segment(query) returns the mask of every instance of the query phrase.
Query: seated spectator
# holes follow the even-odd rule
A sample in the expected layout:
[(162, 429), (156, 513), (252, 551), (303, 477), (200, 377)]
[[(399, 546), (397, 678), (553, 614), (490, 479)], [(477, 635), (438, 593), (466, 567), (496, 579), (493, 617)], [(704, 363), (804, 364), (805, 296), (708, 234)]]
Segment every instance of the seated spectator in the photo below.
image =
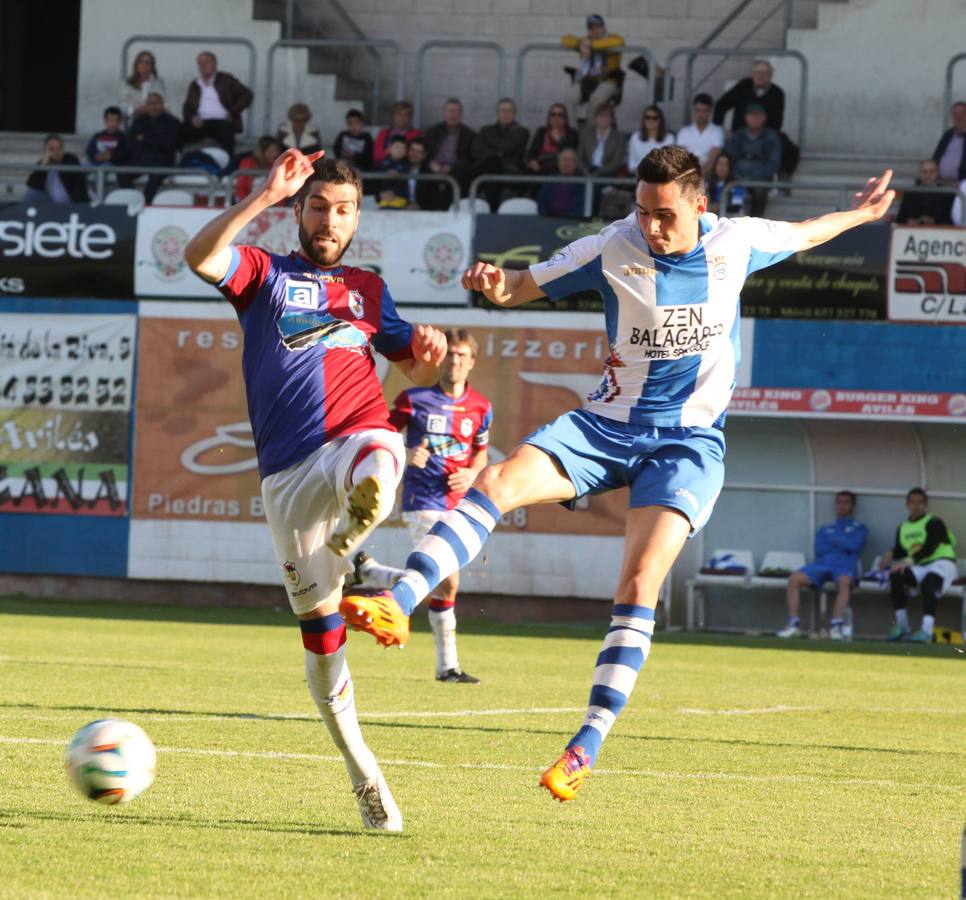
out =
[(184, 142), (197, 142), (209, 137), (230, 154), (234, 155), (235, 135), (243, 130), (241, 114), (253, 101), (252, 91), (231, 74), (218, 71), (216, 57), (211, 51), (203, 51), (197, 56), (198, 77), (191, 82), (183, 106)]
[[(282, 151), (281, 145), (276, 138), (270, 135), (266, 135), (258, 138), (254, 151), (243, 156), (238, 166), (238, 170), (251, 170), (267, 172), (271, 167)], [(244, 175), (238, 177), (235, 182), (235, 188), (236, 202), (244, 199), (249, 196), (253, 189), (262, 183), (264, 176), (257, 178), (252, 175)]]
[(720, 216), (741, 215), (744, 209), (745, 192), (743, 186), (731, 189), (726, 210), (721, 210), (721, 203), (726, 185), (732, 182), (734, 177), (731, 158), (725, 153), (720, 153), (715, 160), (713, 171), (705, 179), (705, 191), (708, 198), (708, 211)]
[(951, 106), (951, 128), (943, 133), (935, 149), (932, 157), (938, 164), (938, 174), (942, 183), (951, 186), (957, 186), (961, 181), (966, 180), (966, 101), (958, 101)]
[(407, 101), (398, 101), (391, 107), (391, 124), (379, 131), (375, 141), (373, 152), (373, 160), (376, 170), (386, 157), (390, 138), (398, 135), (402, 137), (406, 143), (416, 137), (422, 137), (422, 133), (418, 128), (414, 128), (412, 124), (413, 105)]
[[(176, 163), (176, 157), (180, 144), (181, 122), (165, 110), (164, 101), (160, 94), (150, 94), (147, 99), (146, 112), (134, 120), (128, 135), (128, 148), (123, 162), (125, 166), (149, 167), (173, 167)], [(146, 202), (150, 203), (166, 176), (162, 175), (151, 175), (148, 179), (144, 191)], [(117, 179), (122, 186), (132, 186), (136, 176), (124, 174)]]
[[(753, 103), (745, 108), (745, 125), (734, 132), (726, 145), (726, 151), (734, 162), (735, 177), (739, 180), (769, 181), (778, 175), (781, 155), (781, 143), (775, 130), (765, 125), (766, 113), (761, 105)], [(746, 188), (750, 216), (762, 216), (767, 205), (768, 187)]]
[[(33, 171), (27, 179), (27, 188), (23, 199), (23, 203), (85, 203), (89, 200), (85, 176), (78, 172), (47, 171)], [(44, 138), (43, 152), (38, 164), (44, 166), (71, 165), (80, 165), (80, 161), (73, 153), (65, 152), (63, 142), (59, 135), (51, 133)]]
[(578, 50), (579, 61), (572, 79), (570, 106), (570, 118), (579, 126), (587, 119), (587, 110), (596, 110), (600, 104), (616, 101), (620, 94), (624, 74), (620, 68), (621, 54), (617, 48), (623, 47), (625, 42), (621, 34), (608, 34), (602, 15), (593, 14), (586, 17), (587, 34), (583, 36), (565, 35), (560, 39), (563, 46)]
[[(947, 225), (952, 224), (951, 214), (954, 195), (948, 194), (907, 190), (903, 194), (896, 220), (898, 224), (921, 225)], [(916, 186), (935, 187), (939, 186), (939, 170), (937, 162), (931, 158), (921, 161)]]
[[(879, 568), (890, 570), (890, 588), (895, 614), (895, 622), (886, 639), (890, 641), (931, 642), (938, 600), (949, 588), (957, 576), (955, 547), (956, 537), (939, 518), (927, 512), (928, 498), (924, 490), (918, 487), (910, 490), (906, 498), (906, 506), (910, 516), (898, 526), (893, 549), (882, 557)], [(906, 606), (909, 590), (922, 594), (924, 613), (920, 629), (911, 633)]]
[(693, 98), (691, 123), (682, 127), (677, 134), (677, 142), (700, 158), (703, 170), (706, 176), (711, 174), (717, 157), (723, 150), (726, 140), (724, 128), (711, 122), (713, 103), (711, 96), (706, 93), (699, 93)]
[(525, 162), (528, 169), (534, 173), (547, 175), (557, 173), (559, 154), (565, 148), (576, 150), (578, 143), (578, 133), (570, 125), (566, 106), (560, 103), (551, 104), (548, 111), (545, 125), (537, 129), (525, 155)]
[(402, 135), (398, 134), (389, 139), (387, 155), (377, 167), (377, 172), (387, 174), (388, 179), (381, 178), (374, 182), (372, 189), (377, 197), (379, 207), (390, 209), (405, 209), (409, 202), (406, 196), (406, 185), (402, 177), (409, 173), (409, 162), (407, 156), (407, 142)]
[(789, 576), (786, 596), (788, 613), (787, 627), (776, 634), (780, 638), (802, 637), (799, 613), (801, 588), (808, 587), (819, 592), (826, 581), (833, 581), (836, 585), (837, 593), (830, 621), (830, 639), (835, 640), (847, 640), (852, 636), (843, 630), (845, 612), (848, 606), (853, 581), (858, 572), (859, 561), (868, 536), (868, 528), (853, 517), (856, 500), (854, 493), (843, 489), (835, 497), (836, 521), (818, 529), (814, 538), (814, 561)]
[(966, 225), (966, 211), (964, 211), (963, 202), (961, 195), (966, 196), (966, 178), (960, 184), (958, 188), (959, 192), (954, 199), (951, 212), (951, 220), (953, 225), (960, 226)]
[[(584, 214), (586, 184), (564, 182), (560, 183), (544, 182), (540, 187), (537, 200), (539, 215), (570, 218), (582, 218)], [(557, 173), (561, 176), (577, 176), (581, 175), (576, 149), (565, 147), (559, 151), (555, 166)]]
[(124, 118), (124, 128), (129, 127), (133, 120), (144, 113), (148, 94), (157, 93), (163, 97), (167, 94), (164, 82), (158, 75), (154, 55), (148, 51), (140, 51), (134, 59), (131, 74), (121, 83), (120, 104)]
[[(466, 191), (469, 185), (472, 148), (477, 133), (462, 122), (463, 105), (458, 98), (450, 97), (444, 103), (442, 113), (443, 119), (429, 128), (425, 134), (428, 163), (432, 172), (451, 176), (456, 178), (462, 190)], [(451, 196), (452, 192), (447, 186), (440, 186)], [(446, 203), (446, 209), (452, 203)]]
[[(407, 208), (432, 211), (448, 209), (452, 204), (452, 191), (449, 185), (431, 180), (420, 180), (410, 177), (406, 181), (406, 198), (408, 202)], [(425, 138), (414, 138), (407, 146), (408, 176), (434, 174), (429, 164)]]
[(125, 154), (127, 139), (121, 129), (123, 118), (121, 109), (116, 106), (110, 106), (105, 109), (103, 119), (105, 128), (93, 135), (87, 145), (85, 153), (87, 159), (91, 164), (99, 166), (119, 164), (118, 160), (123, 158)]
[(626, 162), (626, 136), (617, 129), (613, 106), (603, 102), (595, 110), (592, 124), (586, 125), (580, 132), (578, 142), (578, 157), (581, 167), (585, 173), (602, 177), (619, 175)]
[(663, 112), (658, 106), (652, 105), (646, 107), (643, 112), (640, 130), (631, 134), (628, 144), (628, 170), (635, 173), (639, 163), (651, 150), (676, 143), (674, 132), (668, 131)]
[(373, 152), (374, 142), (372, 136), (364, 129), (365, 119), (362, 111), (352, 108), (345, 115), (346, 128), (337, 135), (334, 145), (333, 152), (336, 158), (346, 161), (360, 171), (364, 172), (371, 171), (373, 167)]
[[(516, 122), (516, 104), (511, 98), (505, 97), (499, 100), (496, 107), (497, 119), (495, 123), (481, 127), (473, 143), (471, 151), (473, 177), (488, 175), (520, 175), (526, 172), (524, 160), (529, 138), (529, 130)], [(514, 196), (522, 190), (522, 186), (514, 187), (491, 183), (483, 187), (483, 193), (495, 211), (500, 201), (508, 196)]]
[(317, 129), (308, 127), (312, 115), (308, 106), (302, 102), (298, 102), (291, 105), (287, 112), (287, 121), (279, 126), (276, 138), (283, 150), (290, 148), (297, 148), (307, 155), (322, 149), (322, 142), (320, 133)]

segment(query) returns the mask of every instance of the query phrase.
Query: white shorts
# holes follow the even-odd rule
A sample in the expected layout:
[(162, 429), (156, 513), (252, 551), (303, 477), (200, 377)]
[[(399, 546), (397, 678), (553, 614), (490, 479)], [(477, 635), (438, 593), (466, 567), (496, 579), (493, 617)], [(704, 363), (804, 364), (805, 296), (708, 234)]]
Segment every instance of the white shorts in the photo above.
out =
[(958, 576), (957, 566), (954, 561), (947, 559), (941, 559), (922, 565), (913, 565), (908, 568), (919, 585), (927, 575), (934, 574), (942, 579), (942, 586), (939, 597), (946, 593)]
[(265, 512), (271, 531), (285, 586), (292, 609), (297, 614), (305, 614), (325, 605), (334, 606), (340, 597), (344, 578), (353, 568), (351, 556), (339, 557), (326, 547), (326, 543), (336, 525), (347, 496), (346, 482), (352, 465), (359, 453), (368, 447), (376, 445), (393, 453), (397, 460), (395, 490), (404, 467), (404, 445), (400, 433), (382, 429), (370, 429), (339, 438), (325, 445), (295, 465), (266, 477), (261, 486)]
[(415, 546), (446, 513), (442, 510), (416, 510), (402, 513), (402, 519), (407, 525), (413, 546)]

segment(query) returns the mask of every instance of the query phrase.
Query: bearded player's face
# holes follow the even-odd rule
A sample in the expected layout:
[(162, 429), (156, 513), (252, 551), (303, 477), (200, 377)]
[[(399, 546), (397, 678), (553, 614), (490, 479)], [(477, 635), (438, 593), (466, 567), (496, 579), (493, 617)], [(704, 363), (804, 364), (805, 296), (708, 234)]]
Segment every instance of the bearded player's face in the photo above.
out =
[(311, 186), (304, 203), (295, 205), (295, 214), (299, 229), (299, 238), (303, 253), (319, 265), (326, 266), (336, 266), (350, 245), (358, 224), (360, 211), (358, 190), (351, 184), (335, 184), (316, 180)]

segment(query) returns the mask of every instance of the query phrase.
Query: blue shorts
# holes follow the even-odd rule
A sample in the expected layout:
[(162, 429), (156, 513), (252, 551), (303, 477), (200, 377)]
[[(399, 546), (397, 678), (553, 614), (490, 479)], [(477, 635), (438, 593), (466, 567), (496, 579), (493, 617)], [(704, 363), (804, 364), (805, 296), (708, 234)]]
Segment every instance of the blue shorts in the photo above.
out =
[[(725, 442), (723, 432), (714, 428), (658, 427), (631, 425), (599, 416), (584, 410), (575, 410), (538, 429), (522, 441), (546, 452), (558, 462), (575, 489), (577, 498), (626, 486), (630, 488), (630, 508), (638, 508), (656, 505), (670, 507), (683, 513), (691, 523), (693, 536), (706, 523), (723, 484)], [(576, 499), (564, 505), (573, 509)]]
[(854, 578), (856, 573), (855, 566), (841, 566), (815, 562), (802, 567), (799, 571), (806, 575), (809, 581), (814, 587), (819, 588), (827, 581), (835, 582), (840, 576), (845, 575)]

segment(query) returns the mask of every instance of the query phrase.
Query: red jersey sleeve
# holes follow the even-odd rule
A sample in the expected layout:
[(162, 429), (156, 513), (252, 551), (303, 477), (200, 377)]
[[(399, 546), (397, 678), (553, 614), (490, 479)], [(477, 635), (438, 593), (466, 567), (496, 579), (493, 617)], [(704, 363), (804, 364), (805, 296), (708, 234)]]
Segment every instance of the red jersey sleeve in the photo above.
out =
[(232, 257), (228, 272), (218, 285), (218, 289), (237, 310), (246, 310), (265, 281), (271, 266), (271, 259), (268, 253), (258, 248), (246, 245), (238, 246), (233, 245), (231, 249)]
[(393, 428), (400, 432), (407, 427), (411, 419), (413, 411), (413, 406), (407, 390), (403, 391), (397, 396), (389, 413), (389, 421)]

